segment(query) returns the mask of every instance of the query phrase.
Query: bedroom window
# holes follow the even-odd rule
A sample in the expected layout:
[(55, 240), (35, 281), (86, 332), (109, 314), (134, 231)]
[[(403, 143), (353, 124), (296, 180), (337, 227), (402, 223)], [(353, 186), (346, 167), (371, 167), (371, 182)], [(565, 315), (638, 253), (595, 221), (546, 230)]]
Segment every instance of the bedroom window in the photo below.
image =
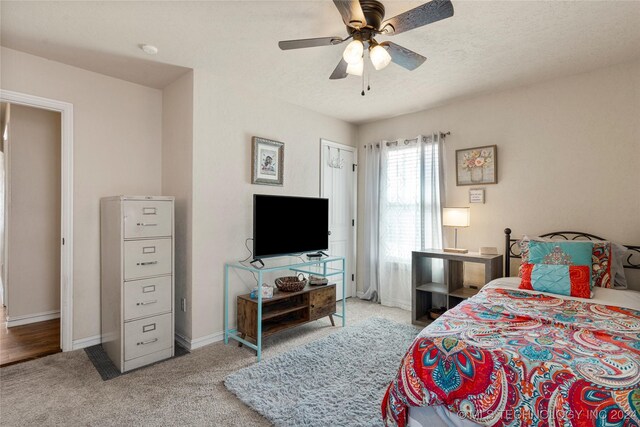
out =
[(389, 147), (384, 166), (383, 179), (382, 218), (381, 231), (384, 238), (384, 254), (387, 262), (411, 263), (411, 251), (428, 248), (424, 245), (429, 241), (428, 247), (433, 247), (434, 224), (436, 228), (436, 234), (440, 233), (440, 227), (434, 211), (440, 211), (439, 198), (433, 199), (434, 185), (434, 171), (439, 170), (438, 145), (434, 144), (413, 144)]

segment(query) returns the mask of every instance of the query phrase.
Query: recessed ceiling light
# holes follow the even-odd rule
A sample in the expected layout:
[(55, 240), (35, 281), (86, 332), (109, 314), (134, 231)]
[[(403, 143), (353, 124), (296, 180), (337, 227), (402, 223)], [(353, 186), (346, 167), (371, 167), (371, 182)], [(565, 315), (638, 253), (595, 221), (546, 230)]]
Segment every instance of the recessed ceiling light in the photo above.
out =
[(158, 53), (158, 48), (155, 46), (147, 44), (142, 44), (138, 46), (140, 47), (140, 49), (144, 51), (146, 53), (150, 55), (154, 55)]

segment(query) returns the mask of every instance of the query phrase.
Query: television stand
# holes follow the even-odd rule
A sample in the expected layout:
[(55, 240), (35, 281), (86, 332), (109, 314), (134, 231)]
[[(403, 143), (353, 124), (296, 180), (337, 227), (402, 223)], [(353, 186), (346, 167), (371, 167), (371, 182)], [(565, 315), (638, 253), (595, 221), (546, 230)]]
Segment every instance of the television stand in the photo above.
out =
[[(257, 293), (258, 298), (254, 300), (240, 296), (241, 304), (245, 304), (244, 313), (255, 317), (253, 324), (248, 324), (239, 319), (238, 324), (242, 329), (230, 327), (230, 311), (229, 303), (231, 298), (238, 300), (238, 294), (230, 292), (231, 269), (237, 272), (241, 270), (254, 274), (257, 278), (257, 283), (264, 284), (265, 274), (288, 271), (323, 277), (341, 278), (342, 295), (346, 295), (346, 261), (344, 257), (332, 256), (328, 257), (283, 264), (277, 262), (260, 268), (238, 262), (226, 263), (224, 270), (224, 340), (227, 345), (230, 340), (234, 340), (256, 351), (257, 359), (261, 360), (263, 336), (273, 333), (316, 318), (329, 316), (341, 318), (342, 327), (346, 326), (346, 302), (344, 297), (340, 302), (341, 311), (336, 313), (335, 296), (336, 286), (328, 285), (310, 288), (300, 293), (290, 293), (282, 295), (279, 304), (275, 293), (273, 299), (262, 298), (262, 292)], [(254, 338), (252, 343), (244, 338)], [(297, 296), (305, 293), (307, 296)], [(243, 311), (239, 309), (238, 314)]]

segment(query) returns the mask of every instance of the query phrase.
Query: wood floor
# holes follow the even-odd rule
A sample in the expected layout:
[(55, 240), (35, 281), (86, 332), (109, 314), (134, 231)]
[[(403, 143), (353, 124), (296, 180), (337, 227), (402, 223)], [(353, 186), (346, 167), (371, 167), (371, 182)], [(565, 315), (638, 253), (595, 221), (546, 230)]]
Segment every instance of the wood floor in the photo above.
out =
[(57, 319), (9, 328), (6, 325), (5, 307), (0, 307), (0, 367), (2, 367), (60, 352), (60, 320)]

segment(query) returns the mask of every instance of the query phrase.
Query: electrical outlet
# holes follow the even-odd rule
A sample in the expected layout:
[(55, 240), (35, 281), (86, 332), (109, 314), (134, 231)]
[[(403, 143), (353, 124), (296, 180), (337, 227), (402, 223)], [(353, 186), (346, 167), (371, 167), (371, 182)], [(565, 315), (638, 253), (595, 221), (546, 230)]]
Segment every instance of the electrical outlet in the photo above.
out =
[(181, 310), (184, 312), (188, 311), (186, 309), (186, 298), (181, 298)]

